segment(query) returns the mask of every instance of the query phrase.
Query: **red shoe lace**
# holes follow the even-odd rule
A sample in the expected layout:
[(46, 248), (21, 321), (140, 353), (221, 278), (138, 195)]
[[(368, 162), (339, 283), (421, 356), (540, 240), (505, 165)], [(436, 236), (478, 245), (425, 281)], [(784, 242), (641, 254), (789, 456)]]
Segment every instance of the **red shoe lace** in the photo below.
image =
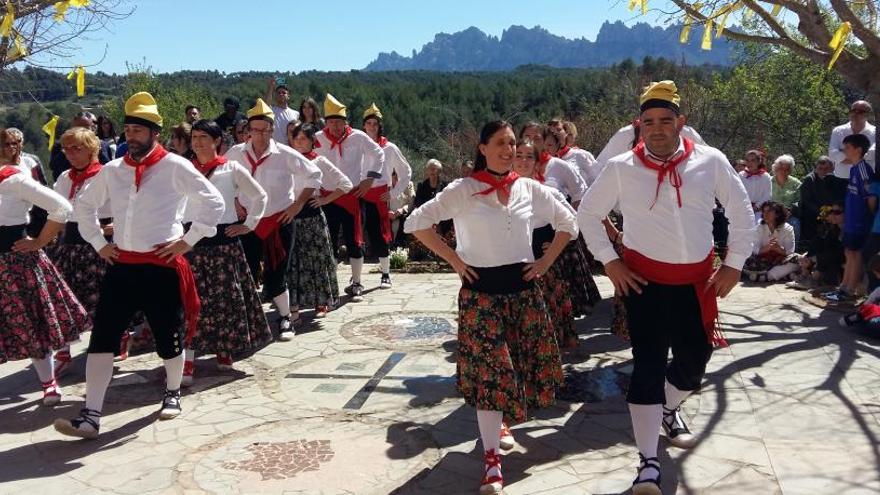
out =
[(72, 357), (69, 351), (59, 351), (55, 353), (54, 359), (57, 361), (71, 361)]
[[(482, 485), (497, 483), (503, 483), (503, 477), (500, 472), (501, 464), (501, 457), (493, 448), (485, 452), (484, 457), (485, 471), (483, 479), (481, 482)], [(495, 467), (499, 468), (499, 474), (494, 476), (489, 476), (489, 471)]]
[(43, 390), (44, 396), (61, 396), (57, 389), (58, 387), (57, 383), (54, 379), (47, 382), (40, 382)]

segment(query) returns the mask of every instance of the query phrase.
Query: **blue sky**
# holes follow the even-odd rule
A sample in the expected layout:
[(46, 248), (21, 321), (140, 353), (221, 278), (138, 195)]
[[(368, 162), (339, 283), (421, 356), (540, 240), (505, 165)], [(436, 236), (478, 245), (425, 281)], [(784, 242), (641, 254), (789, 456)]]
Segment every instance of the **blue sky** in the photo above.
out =
[(404, 55), (432, 40), (436, 32), (456, 32), (473, 25), (491, 35), (500, 36), (504, 29), (514, 24), (530, 27), (540, 25), (555, 34), (571, 38), (585, 37), (593, 41), (604, 20), (620, 20), (632, 24), (640, 20), (656, 21), (656, 13), (641, 18), (628, 11), (626, 0), (535, 0), (529, 1), (463, 0), (357, 1), (205, 0), (150, 0), (129, 2), (137, 8), (130, 17), (114, 24), (109, 32), (96, 33), (80, 42), (81, 60), (57, 61), (59, 65), (94, 64), (100, 60), (106, 48), (108, 53), (102, 62), (88, 70), (123, 73), (127, 62), (140, 64), (143, 60), (157, 72), (169, 72), (184, 69), (214, 69), (226, 72), (249, 70), (275, 70), (284, 71), (361, 69), (373, 60), (379, 52), (395, 50)]

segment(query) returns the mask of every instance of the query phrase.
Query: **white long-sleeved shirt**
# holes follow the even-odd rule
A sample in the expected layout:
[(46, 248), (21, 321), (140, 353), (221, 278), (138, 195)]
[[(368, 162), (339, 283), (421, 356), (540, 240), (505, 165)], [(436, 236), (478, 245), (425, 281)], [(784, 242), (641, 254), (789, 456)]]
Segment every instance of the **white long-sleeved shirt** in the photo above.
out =
[[(144, 171), (140, 188), (135, 187), (135, 168), (126, 164), (123, 158), (113, 160), (104, 165), (99, 173), (87, 183), (78, 197), (74, 210), (74, 217), (83, 238), (99, 251), (108, 244), (103, 235), (99, 222), (98, 209), (109, 200), (114, 221), (114, 242), (122, 250), (144, 253), (154, 251), (157, 245), (181, 238), (192, 247), (204, 237), (213, 237), (216, 233), (216, 227), (226, 209), (221, 193), (189, 161), (170, 152), (165, 157)], [(192, 203), (193, 216), (189, 231), (184, 234), (182, 222), (187, 203)]]
[[(261, 185), (253, 178), (249, 170), (240, 163), (234, 160), (228, 160), (227, 162), (214, 168), (208, 180), (217, 188), (223, 198), (226, 208), (218, 224), (232, 224), (238, 221), (237, 213), (234, 207), (235, 198), (238, 198), (242, 205), (247, 211), (247, 216), (242, 224), (250, 229), (254, 230), (265, 212), (268, 199), (268, 195)], [(184, 221), (189, 222), (197, 217), (194, 207), (188, 204), (184, 216)]]
[[(60, 223), (65, 223), (73, 210), (67, 199), (51, 189), (42, 185), (31, 177), (30, 172), (21, 172), (11, 176), (0, 183), (0, 211), (4, 210), (4, 205), (16, 203), (16, 207), (20, 203), (28, 205), (35, 205), (47, 211), (49, 220)], [(26, 224), (20, 217), (13, 223), (0, 223), (0, 226), (8, 226)], [(27, 218), (27, 210), (25, 210), (25, 219)]]
[(597, 160), (590, 152), (579, 148), (571, 148), (561, 159), (572, 165), (579, 175), (584, 183), (585, 187), (589, 187), (595, 180), (598, 176), (599, 169)]
[[(844, 164), (842, 163), (845, 158), (843, 151), (843, 139), (848, 136), (854, 134), (850, 122), (837, 126), (832, 130), (829, 142), (828, 155), (835, 163), (835, 168), (834, 172), (835, 176), (849, 180), (849, 174), (852, 164)], [(874, 167), (874, 163), (876, 142), (876, 129), (874, 125), (866, 123), (865, 127), (860, 133), (868, 137), (871, 144), (871, 148), (864, 158), (868, 162)]]
[(571, 198), (572, 202), (576, 202), (581, 200), (587, 189), (587, 185), (584, 181), (578, 169), (570, 162), (553, 156), (548, 162), (544, 171), (544, 175), (547, 180), (547, 185), (555, 188), (567, 196)]
[(296, 199), (296, 186), (301, 191), (306, 188), (320, 189), (321, 185), (322, 174), (319, 168), (304, 156), (288, 146), (276, 142), (272, 140), (264, 154), (257, 158), (250, 141), (234, 146), (227, 151), (226, 155), (228, 159), (237, 161), (243, 165), (246, 169), (251, 170), (248, 155), (257, 161), (265, 157), (265, 161), (257, 167), (256, 172), (252, 174), (256, 180), (269, 196), (264, 216), (271, 216), (289, 207)]
[(793, 226), (785, 222), (775, 230), (771, 232), (768, 225), (762, 222), (757, 225), (753, 254), (758, 254), (763, 248), (769, 244), (772, 239), (777, 239), (780, 246), (785, 250), (785, 254), (789, 255), (793, 253), (795, 248), (795, 234)]
[[(388, 185), (390, 189), (390, 196), (395, 197), (401, 194), (412, 180), (412, 171), (411, 167), (397, 146), (393, 143), (389, 141), (382, 149), (384, 153), (384, 167), (381, 178), (376, 179), (373, 184), (373, 187), (378, 187), (384, 185)], [(392, 172), (397, 172), (398, 181), (396, 186), (391, 187)]]
[(457, 246), (456, 251), (464, 262), (473, 267), (490, 267), (534, 261), (532, 249), (532, 235), (535, 228), (550, 223), (556, 231), (568, 232), (574, 237), (579, 233), (574, 213), (554, 197), (553, 190), (533, 180), (517, 180), (511, 187), (508, 205), (499, 203), (497, 194), (479, 195), (490, 186), (471, 178), (462, 178), (454, 181), (435, 197), (412, 212), (405, 222), (405, 232), (410, 233), (429, 228), (444, 220), (452, 219), (455, 226)]
[[(13, 196), (9, 196), (5, 198), (0, 198), (0, 226), (8, 226), (26, 224), (30, 223), (29, 211), (33, 205), (22, 197)], [(28, 156), (22, 155), (19, 164), (15, 165), (10, 165), (21, 171), (23, 175), (34, 178), (34, 169), (39, 166), (37, 162)]]
[(385, 157), (382, 148), (365, 133), (356, 129), (352, 129), (351, 134), (338, 146), (331, 150), (331, 143), (325, 134), (327, 128), (316, 134), (316, 139), (321, 145), (314, 150), (319, 154), (327, 158), (350, 179), (355, 186), (367, 178), (380, 179), (383, 173)]
[(772, 194), (772, 179), (769, 173), (760, 174), (749, 177), (746, 171), (741, 171), (739, 175), (747, 193), (750, 201), (755, 207), (759, 207), (766, 202), (771, 200)]
[[(597, 158), (597, 163), (596, 178), (613, 157), (624, 153), (632, 149), (635, 136), (634, 126), (630, 124), (618, 130), (610, 139)], [(706, 143), (698, 133), (691, 127), (686, 125), (682, 128), (680, 136), (692, 140), (695, 144), (706, 145)]]
[[(86, 180), (81, 188), (77, 192), (74, 198), (69, 199), (70, 190), (72, 186), (72, 182), (69, 176), (71, 170), (65, 170), (56, 180), (53, 189), (65, 198), (68, 198), (72, 205), (75, 205), (78, 198), (83, 192), (86, 185), (90, 183), (97, 176), (94, 176)], [(112, 216), (112, 211), (108, 200), (98, 210), (99, 218), (108, 218)]]
[[(631, 151), (614, 157), (585, 196), (578, 210), (578, 221), (590, 251), (605, 265), (618, 257), (601, 222), (618, 202), (626, 225), (623, 240), (625, 246), (657, 261), (675, 264), (688, 264), (703, 261), (713, 248), (712, 223), (716, 197), (725, 208), (725, 213), (729, 221), (729, 249), (724, 264), (740, 270), (751, 252), (755, 233), (754, 214), (744, 187), (723, 153), (709, 146), (696, 145), (690, 157), (676, 167), (682, 179), (681, 193), (682, 207), (678, 205), (676, 191), (667, 176), (661, 185), (655, 205), (651, 208), (657, 189), (657, 171), (646, 167)], [(677, 153), (683, 153), (682, 142)]]
[[(350, 191), (353, 187), (351, 180), (326, 158), (319, 155), (311, 161), (318, 167), (322, 174), (321, 184), (321, 189), (332, 192), (338, 189), (344, 192)], [(297, 183), (296, 195), (298, 196), (302, 189)], [(320, 192), (316, 189), (315, 196), (319, 196)]]

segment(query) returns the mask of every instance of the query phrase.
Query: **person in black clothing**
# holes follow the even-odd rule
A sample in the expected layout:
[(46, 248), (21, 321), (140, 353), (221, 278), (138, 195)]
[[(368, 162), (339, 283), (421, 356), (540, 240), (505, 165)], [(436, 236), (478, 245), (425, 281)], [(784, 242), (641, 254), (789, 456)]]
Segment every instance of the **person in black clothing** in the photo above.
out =
[(801, 235), (801, 245), (810, 248), (810, 242), (816, 237), (819, 224), (818, 218), (822, 206), (827, 206), (842, 203), (845, 197), (847, 185), (847, 180), (836, 177), (833, 173), (834, 169), (834, 162), (827, 156), (821, 156), (817, 159), (814, 171), (805, 176), (800, 187)]
[(235, 125), (242, 120), (247, 120), (244, 114), (239, 111), (240, 106), (238, 98), (231, 96), (224, 99), (224, 107), (225, 111), (214, 120), (223, 132), (233, 133), (235, 129)]
[(441, 180), (440, 175), (442, 171), (442, 165), (437, 159), (432, 159), (427, 162), (426, 169), (426, 179), (418, 184), (414, 201), (414, 208), (417, 208), (433, 198), (449, 184)]
[[(53, 180), (58, 177), (65, 171), (71, 168), (70, 163), (62, 151), (60, 141), (55, 143), (50, 152), (50, 157), (49, 166), (53, 175)], [(90, 112), (79, 112), (74, 117), (71, 122), (70, 128), (79, 127), (83, 127), (89, 129), (97, 134), (97, 119), (95, 115)], [(114, 158), (108, 142), (102, 142), (100, 147), (98, 159), (102, 166)]]

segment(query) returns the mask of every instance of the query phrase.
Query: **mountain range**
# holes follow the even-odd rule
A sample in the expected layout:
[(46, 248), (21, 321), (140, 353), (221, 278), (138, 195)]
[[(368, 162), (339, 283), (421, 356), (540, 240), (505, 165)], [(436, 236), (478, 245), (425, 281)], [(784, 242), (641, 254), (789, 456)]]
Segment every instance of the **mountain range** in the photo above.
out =
[(449, 72), (470, 71), (505, 71), (524, 65), (543, 65), (562, 68), (601, 67), (611, 65), (630, 59), (639, 62), (646, 57), (663, 57), (670, 60), (683, 61), (689, 65), (717, 65), (726, 66), (732, 64), (734, 42), (724, 38), (713, 39), (712, 50), (701, 50), (702, 29), (695, 27), (687, 44), (679, 43), (680, 25), (673, 25), (665, 28), (638, 22), (630, 27), (619, 21), (612, 23), (606, 21), (601, 27), (595, 42), (584, 38), (570, 39), (555, 35), (540, 26), (529, 28), (515, 25), (503, 31), (501, 38), (488, 35), (474, 26), (453, 34), (439, 33), (419, 51), (413, 50), (409, 57), (394, 52), (381, 54), (366, 67), (367, 71), (420, 70)]

